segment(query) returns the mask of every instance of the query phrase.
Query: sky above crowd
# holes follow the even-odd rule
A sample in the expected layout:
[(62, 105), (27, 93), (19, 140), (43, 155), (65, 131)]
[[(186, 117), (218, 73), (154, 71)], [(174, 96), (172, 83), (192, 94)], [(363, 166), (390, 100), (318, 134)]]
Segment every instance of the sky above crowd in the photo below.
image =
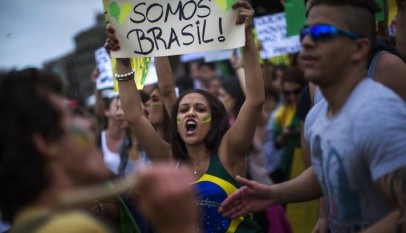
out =
[(74, 36), (80, 32), (92, 27), (96, 22), (96, 15), (103, 12), (103, 4), (102, 0), (71, 0), (67, 1), (57, 0), (44, 0), (38, 1), (16, 0), (2, 0), (0, 10), (0, 69), (5, 69), (33, 67), (41, 68), (43, 63), (60, 57), (74, 51), (75, 46), (74, 41)]

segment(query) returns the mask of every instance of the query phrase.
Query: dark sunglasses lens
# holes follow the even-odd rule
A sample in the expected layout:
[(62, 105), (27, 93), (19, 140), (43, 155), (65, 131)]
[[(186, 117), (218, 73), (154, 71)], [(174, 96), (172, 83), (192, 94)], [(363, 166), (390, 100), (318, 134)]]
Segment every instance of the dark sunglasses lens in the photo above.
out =
[(333, 27), (328, 25), (317, 25), (313, 27), (311, 32), (313, 40), (318, 41), (318, 40), (329, 39), (334, 38), (336, 35), (335, 31)]
[(307, 34), (309, 34), (310, 29), (308, 28), (310, 27), (306, 27), (302, 28), (300, 32), (300, 35), (299, 39), (300, 37), (300, 42), (302, 42), (304, 38)]

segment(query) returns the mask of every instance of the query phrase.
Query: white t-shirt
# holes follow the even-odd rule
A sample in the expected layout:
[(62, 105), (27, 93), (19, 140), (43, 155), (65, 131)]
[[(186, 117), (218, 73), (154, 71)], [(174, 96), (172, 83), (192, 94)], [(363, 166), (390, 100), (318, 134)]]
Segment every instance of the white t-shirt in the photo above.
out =
[(119, 153), (117, 153), (110, 151), (107, 145), (106, 132), (104, 129), (101, 133), (101, 147), (103, 155), (103, 158), (104, 162), (109, 169), (110, 170), (116, 174), (118, 174), (119, 167), (120, 163), (120, 158)]
[(330, 229), (334, 232), (358, 232), (376, 222), (389, 213), (390, 208), (383, 198), (374, 182), (389, 173), (406, 166), (406, 103), (391, 90), (370, 79), (363, 79), (353, 91), (343, 107), (334, 117), (328, 117), (328, 104), (323, 97), (310, 111), (305, 121), (305, 138), (311, 150), (313, 168), (324, 193)]

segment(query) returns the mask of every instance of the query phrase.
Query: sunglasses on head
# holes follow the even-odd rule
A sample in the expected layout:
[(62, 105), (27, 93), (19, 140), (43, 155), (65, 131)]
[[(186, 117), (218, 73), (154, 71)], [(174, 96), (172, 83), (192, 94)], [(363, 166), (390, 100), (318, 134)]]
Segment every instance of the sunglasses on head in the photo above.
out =
[(301, 29), (300, 34), (300, 42), (302, 42), (305, 36), (309, 35), (312, 40), (315, 41), (327, 40), (335, 38), (339, 36), (345, 36), (354, 39), (359, 39), (364, 37), (360, 35), (359, 35), (346, 31), (341, 30), (331, 25), (325, 24), (317, 24), (310, 27), (309, 26), (305, 26)]

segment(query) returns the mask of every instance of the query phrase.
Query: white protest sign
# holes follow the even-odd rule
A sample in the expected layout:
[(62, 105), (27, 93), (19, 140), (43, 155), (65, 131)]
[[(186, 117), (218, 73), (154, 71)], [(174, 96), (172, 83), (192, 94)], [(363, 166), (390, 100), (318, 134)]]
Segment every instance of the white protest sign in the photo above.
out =
[(300, 52), (301, 47), (299, 39), (299, 35), (287, 37), (286, 22), (286, 14), (284, 13), (280, 13), (254, 18), (254, 23), (259, 41), (261, 41), (263, 49), (260, 52), (261, 58), (266, 59), (272, 57), (279, 56), (283, 54), (288, 54)]
[(97, 67), (99, 71), (99, 76), (97, 77), (96, 88), (97, 90), (101, 90), (111, 88), (115, 87), (114, 86), (113, 73), (111, 61), (109, 56), (104, 47), (101, 47), (95, 51), (95, 58)]
[(232, 55), (234, 50), (233, 49), (230, 49), (226, 50), (220, 50), (210, 51), (206, 52), (206, 53), (204, 58), (205, 62), (213, 62), (225, 60), (229, 60), (230, 59)]
[(211, 51), (205, 52), (204, 61), (207, 62), (214, 62), (226, 60), (230, 60), (232, 57), (234, 52), (236, 52), (236, 54), (237, 58), (241, 58), (242, 55), (240, 49), (228, 49), (226, 50), (221, 50)]
[(184, 54), (180, 56), (180, 61), (183, 62), (188, 62), (197, 60), (202, 59), (205, 57), (205, 52), (197, 52), (195, 53), (190, 53)]
[(122, 48), (118, 51), (112, 52), (112, 57), (122, 58), (123, 57), (146, 57), (165, 56), (182, 54), (194, 52), (235, 48), (242, 47), (245, 43), (244, 25), (235, 25), (239, 10), (235, 10), (231, 7), (236, 0), (126, 0), (107, 0), (107, 7), (109, 20), (109, 24), (115, 29), (117, 38)]

